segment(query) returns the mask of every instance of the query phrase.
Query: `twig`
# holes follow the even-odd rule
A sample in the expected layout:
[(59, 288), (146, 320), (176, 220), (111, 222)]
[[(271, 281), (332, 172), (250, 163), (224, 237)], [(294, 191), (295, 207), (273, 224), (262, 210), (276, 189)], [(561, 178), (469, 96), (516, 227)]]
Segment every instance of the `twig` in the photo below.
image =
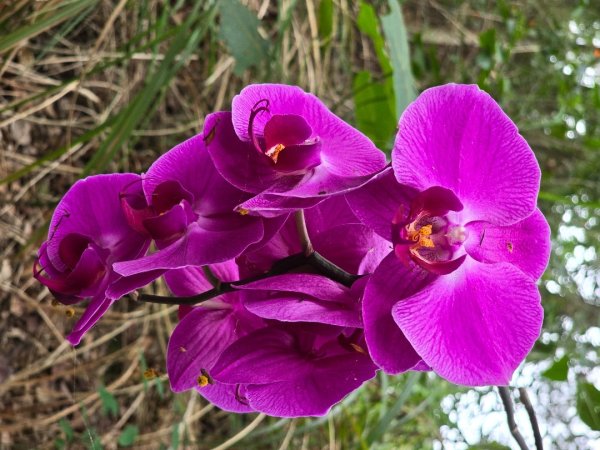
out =
[(524, 406), (528, 414), (534, 436), (536, 450), (543, 450), (543, 442), (534, 408), (530, 400), (526, 388), (519, 388), (519, 395), (520, 399)]
[(294, 216), (295, 218), (296, 227), (301, 244), (303, 250), (306, 256), (310, 256), (314, 251), (312, 244), (309, 237), (308, 232), (305, 221), (304, 214), (303, 210), (296, 211)]
[(328, 260), (313, 250), (309, 255), (302, 253), (295, 254), (282, 259), (276, 262), (269, 271), (263, 273), (258, 275), (231, 282), (222, 282), (212, 289), (193, 296), (181, 297), (163, 296), (147, 294), (140, 294), (139, 300), (144, 302), (176, 305), (192, 305), (201, 303), (229, 292), (235, 291), (237, 286), (240, 286), (274, 276), (283, 274), (303, 266), (310, 266), (321, 274), (345, 286), (349, 287), (361, 276), (350, 274)]
[(212, 289), (193, 296), (181, 297), (175, 297), (146, 294), (141, 294), (139, 300), (144, 302), (170, 304), (189, 305), (194, 305), (232, 291), (236, 290), (235, 285), (242, 285), (246, 284), (276, 275), (282, 274), (294, 268), (299, 267), (307, 263), (307, 259), (305, 255), (301, 253), (292, 255), (277, 262), (273, 266), (270, 270), (264, 273), (233, 282), (222, 282)]
[(354, 275), (345, 271), (314, 250), (307, 258), (307, 263), (310, 265), (322, 274), (335, 281), (345, 286), (350, 287), (357, 279), (361, 277), (360, 275)]
[(201, 267), (204, 275), (209, 282), (213, 287), (217, 288), (221, 285), (222, 281), (216, 276), (208, 265), (206, 265)]
[(498, 390), (505, 410), (506, 412), (509, 429), (513, 437), (519, 446), (521, 450), (529, 450), (529, 449), (524, 439), (519, 430), (515, 420), (514, 413), (513, 405), (510, 392), (508, 387), (504, 386), (498, 386)]

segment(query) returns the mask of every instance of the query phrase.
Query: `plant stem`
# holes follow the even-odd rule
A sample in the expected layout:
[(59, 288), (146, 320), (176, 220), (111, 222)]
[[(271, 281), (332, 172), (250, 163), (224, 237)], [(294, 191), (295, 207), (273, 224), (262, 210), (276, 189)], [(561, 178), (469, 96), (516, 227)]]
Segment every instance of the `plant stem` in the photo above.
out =
[(518, 428), (518, 426), (515, 420), (513, 404), (509, 388), (505, 386), (498, 386), (498, 390), (506, 413), (509, 429), (513, 437), (519, 446), (520, 450), (529, 450), (527, 445), (525, 441)]
[(313, 253), (314, 253), (314, 249), (310, 240), (306, 224), (303, 210), (299, 210), (294, 213), (297, 232), (304, 252), (307, 257)]
[(309, 266), (321, 274), (348, 287), (361, 276), (351, 274), (332, 263), (322, 256), (313, 250), (311, 254), (300, 253), (289, 256), (278, 261), (266, 272), (240, 280), (231, 282), (220, 282), (214, 288), (193, 296), (181, 297), (162, 296), (147, 294), (140, 294), (139, 299), (141, 301), (152, 303), (187, 305), (194, 305), (216, 297), (236, 290), (236, 286), (239, 286), (274, 276), (283, 274), (303, 266)]

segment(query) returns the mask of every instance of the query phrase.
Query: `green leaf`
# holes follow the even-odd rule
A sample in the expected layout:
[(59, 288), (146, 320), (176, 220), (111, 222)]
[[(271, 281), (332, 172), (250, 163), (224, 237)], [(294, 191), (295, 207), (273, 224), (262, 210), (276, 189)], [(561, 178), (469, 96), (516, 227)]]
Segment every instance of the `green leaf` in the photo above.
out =
[(359, 30), (370, 38), (373, 44), (382, 72), (385, 74), (392, 72), (392, 67), (388, 56), (385, 49), (385, 41), (380, 32), (378, 19), (374, 8), (369, 4), (361, 0), (357, 19), (357, 23)]
[(118, 416), (119, 407), (118, 403), (116, 399), (113, 394), (106, 390), (105, 386), (101, 386), (98, 390), (102, 405), (103, 413), (106, 415), (110, 414), (114, 417)]
[(391, 147), (391, 142), (395, 134), (396, 126), (396, 121), (394, 111), (394, 104), (389, 102), (390, 92), (390, 86), (386, 83), (379, 83), (374, 81), (370, 73), (366, 71), (362, 71), (355, 75), (353, 82), (353, 91), (355, 107), (356, 126), (364, 133), (381, 149), (387, 149)]
[(121, 433), (118, 439), (118, 444), (125, 447), (133, 445), (139, 433), (138, 427), (134, 425), (127, 425)]
[(324, 46), (328, 44), (332, 36), (333, 30), (333, 13), (334, 9), (333, 0), (321, 0), (318, 11), (318, 26), (319, 36), (321, 41), (321, 45)]
[(384, 34), (386, 38), (390, 52), (391, 63), (393, 70), (393, 84), (395, 96), (396, 114), (396, 119), (398, 119), (404, 110), (416, 97), (415, 85), (411, 68), (410, 56), (408, 42), (408, 38), (401, 8), (397, 0), (388, 0), (390, 8), (390, 14), (382, 17), (382, 23)]
[(381, 441), (386, 431), (392, 422), (400, 413), (405, 403), (406, 403), (410, 396), (414, 387), (420, 376), (420, 372), (411, 372), (405, 379), (406, 381), (403, 389), (395, 403), (392, 406), (379, 421), (376, 426), (372, 429), (367, 438), (367, 441), (370, 445)]
[(577, 411), (581, 420), (593, 430), (600, 431), (600, 392), (593, 384), (585, 382), (579, 382), (577, 386), (576, 403)]
[(494, 55), (496, 47), (496, 32), (495, 28), (490, 28), (479, 35), (480, 48), (482, 52), (483, 52), (490, 56)]
[(269, 51), (269, 43), (262, 37), (258, 31), (260, 22), (255, 15), (237, 0), (223, 0), (219, 1), (220, 24), (219, 37), (225, 42), (229, 50), (236, 61), (234, 72), (239, 75), (249, 67), (256, 66), (268, 57)]
[(72, 440), (74, 436), (74, 432), (72, 427), (69, 421), (68, 421), (64, 418), (63, 418), (59, 420), (59, 425), (65, 435), (66, 441), (70, 441)]
[(566, 355), (557, 361), (556, 361), (546, 370), (541, 374), (545, 377), (551, 380), (556, 381), (566, 381), (568, 374), (568, 369), (569, 357)]
[(173, 426), (171, 434), (171, 448), (179, 448), (180, 439), (179, 428), (179, 423), (175, 423)]

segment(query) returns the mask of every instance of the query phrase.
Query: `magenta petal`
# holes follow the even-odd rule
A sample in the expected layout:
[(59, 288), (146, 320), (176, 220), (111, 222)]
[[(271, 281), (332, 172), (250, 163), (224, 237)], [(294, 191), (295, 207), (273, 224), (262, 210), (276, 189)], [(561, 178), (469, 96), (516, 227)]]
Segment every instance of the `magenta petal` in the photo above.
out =
[(541, 212), (537, 209), (531, 216), (513, 225), (502, 227), (479, 221), (467, 224), (468, 238), (464, 245), (468, 254), (477, 260), (485, 263), (508, 262), (514, 265), (535, 280), (541, 277), (549, 261), (551, 246), (549, 225)]
[(409, 267), (401, 263), (392, 252), (383, 261), (371, 276), (367, 284), (363, 298), (362, 309), (366, 342), (373, 361), (387, 373), (392, 374), (398, 374), (413, 368), (421, 359), (393, 319), (392, 314), (392, 306), (400, 300), (400, 304), (432, 281), (433, 277), (412, 262)]
[(180, 392), (194, 388), (198, 385), (197, 379), (202, 375), (202, 369), (210, 375), (215, 363), (225, 349), (238, 338), (236, 331), (237, 317), (229, 310), (207, 310), (201, 307), (197, 307), (187, 314), (174, 329), (169, 341), (167, 356), (167, 369), (172, 390), (176, 392)]
[(260, 385), (251, 384), (247, 387), (246, 396), (252, 407), (257, 410), (273, 416), (281, 417), (322, 416), (327, 414), (333, 405), (340, 401), (348, 394), (359, 387), (366, 381), (374, 377), (375, 373), (375, 367), (365, 354), (350, 353), (316, 362), (312, 370), (308, 373), (293, 380)]
[(237, 413), (243, 413), (256, 412), (253, 408), (247, 404), (245, 399), (246, 395), (246, 389), (239, 385), (231, 385), (219, 383), (218, 382), (213, 385), (208, 385), (204, 387), (196, 387), (196, 390), (206, 399), (221, 409), (225, 411)]
[[(80, 297), (78, 301), (83, 297), (94, 295), (98, 287), (97, 283), (106, 275), (106, 268), (104, 260), (102, 260), (94, 248), (88, 247), (82, 253), (76, 262), (76, 266), (66, 275), (59, 276), (55, 278), (49, 278), (44, 276), (39, 273), (34, 274), (36, 279), (53, 291), (69, 296), (70, 295), (76, 294)], [(76, 303), (76, 301), (67, 303)]]
[(299, 352), (295, 351), (296, 344), (294, 336), (282, 330), (274, 328), (263, 328), (241, 338), (225, 350), (214, 367), (212, 375), (217, 381), (229, 384), (268, 383), (280, 381), (286, 381), (310, 374), (313, 368)]
[(126, 277), (119, 277), (111, 284), (109, 286), (106, 291), (106, 297), (113, 299), (118, 299), (135, 290), (146, 286), (159, 277), (166, 271), (162, 270), (157, 270)]
[(67, 267), (59, 255), (59, 247), (64, 237), (73, 233), (89, 237), (98, 246), (110, 251), (112, 260), (137, 257), (141, 253), (145, 251), (149, 242), (147, 238), (131, 228), (121, 206), (121, 197), (130, 185), (141, 182), (141, 178), (137, 175), (131, 174), (112, 174), (91, 176), (75, 183), (60, 202), (54, 213), (50, 224), (47, 251), (48, 257), (57, 270), (64, 271)]
[(144, 219), (142, 223), (144, 227), (155, 240), (167, 241), (172, 240), (182, 235), (188, 227), (188, 215), (186, 212), (184, 205), (179, 204), (173, 207), (165, 213)]
[[(207, 149), (206, 137), (202, 135), (196, 135), (171, 149), (152, 164), (148, 172), (144, 175), (143, 188), (149, 203), (157, 207), (159, 213), (170, 207), (168, 199), (174, 199), (178, 203), (184, 199), (190, 201), (189, 195), (193, 196), (192, 209), (203, 217), (232, 212), (234, 207), (246, 199), (248, 195), (235, 188), (221, 176), (212, 161)], [(154, 205), (154, 201), (159, 202)]]
[(417, 194), (411, 203), (411, 219), (415, 219), (419, 213), (426, 213), (430, 216), (444, 216), (450, 211), (462, 211), (463, 207), (461, 202), (451, 190), (438, 186), (433, 186)]
[(475, 86), (450, 84), (426, 90), (406, 109), (401, 118), (392, 157), (394, 171), (399, 182), (423, 190), (436, 185), (451, 189), (464, 204), (463, 222), (482, 220), (499, 225), (508, 225), (530, 215), (535, 209), (540, 179), (540, 170), (533, 153), (515, 125), (489, 95)]
[(247, 293), (244, 297), (244, 306), (251, 312), (262, 318), (277, 320), (283, 322), (310, 322), (355, 328), (362, 327), (358, 299), (353, 303), (342, 303), (312, 298), (302, 294), (286, 293), (275, 293), (266, 297), (256, 293)]
[(410, 297), (396, 303), (393, 308), (393, 316), (407, 338), (428, 365), (439, 375), (454, 383), (471, 386), (508, 384), (514, 371), (531, 349), (540, 332), (543, 316), (539, 293), (534, 282), (520, 270), (508, 263), (483, 264), (468, 258), (458, 270), (449, 275), (443, 276)]
[(300, 178), (300, 176), (287, 176), (279, 179), (268, 188), (264, 193), (284, 195), (291, 197), (307, 198), (308, 197), (317, 197), (321, 199), (325, 199), (327, 195), (338, 194), (349, 192), (365, 184), (372, 178), (372, 174), (361, 175), (357, 175), (353, 177), (336, 175), (323, 166), (319, 166), (309, 173)]
[(326, 300), (341, 302), (352, 302), (353, 300), (349, 289), (330, 279), (319, 275), (309, 274), (292, 274), (274, 276), (261, 280), (237, 286), (237, 289), (248, 290), (267, 290), (300, 293)]
[(105, 297), (102, 292), (95, 297), (91, 299), (83, 314), (77, 322), (70, 333), (66, 338), (74, 346), (79, 344), (83, 336), (89, 329), (93, 327), (112, 304), (114, 300)]
[(399, 184), (396, 180), (392, 169), (389, 168), (379, 174), (366, 184), (358, 189), (346, 194), (345, 196), (354, 213), (363, 223), (371, 228), (381, 236), (390, 241), (392, 240), (392, 222), (398, 211), (401, 207), (405, 209), (407, 216), (410, 209), (410, 204), (416, 193), (415, 189)]
[[(158, 269), (174, 269), (189, 266), (200, 266), (220, 262), (237, 257), (252, 243), (261, 240), (263, 233), (262, 224), (255, 219), (240, 217), (247, 220), (241, 220), (236, 231), (228, 230), (223, 231), (203, 229), (197, 222), (190, 225), (185, 235), (175, 242), (167, 247), (140, 259), (116, 263), (113, 267), (120, 274), (126, 276)], [(236, 225), (234, 221), (231, 225)]]
[(271, 84), (254, 84), (246, 87), (237, 95), (232, 99), (232, 120), (237, 136), (244, 141), (251, 142), (251, 137), (249, 131), (250, 116), (257, 105), (264, 105), (266, 99), (269, 112), (261, 112), (256, 115), (253, 122), (255, 133), (261, 134), (272, 115), (292, 114), (302, 116), (304, 111), (307, 94), (298, 87), (285, 85)]
[(245, 142), (241, 141), (236, 134), (232, 122), (232, 115), (228, 112), (217, 112), (206, 116), (204, 130), (204, 141), (209, 154), (218, 172), (230, 183), (242, 191), (256, 193), (261, 192), (275, 181), (279, 175), (274, 168), (272, 161), (252, 145), (249, 141)]
[(313, 141), (309, 141), (303, 144), (286, 147), (285, 150), (280, 152), (278, 156), (276, 166), (277, 170), (283, 173), (287, 172), (291, 174), (301, 171), (312, 169), (320, 165), (321, 161), (320, 155), (321, 143), (317, 138)]
[[(184, 188), (179, 181), (171, 180), (167, 180), (160, 182), (161, 176), (152, 172), (154, 168), (163, 165), (171, 166), (181, 165), (179, 161), (174, 161), (176, 152), (170, 151), (166, 156), (168, 161), (163, 162), (160, 157), (157, 165), (153, 165), (150, 172), (146, 175), (145, 184), (148, 188), (151, 180), (159, 183), (154, 185), (151, 195), (151, 204), (159, 214), (167, 211), (177, 204), (185, 200), (189, 203), (193, 203), (194, 197), (191, 193)], [(195, 151), (207, 154), (203, 149), (199, 148)], [(200, 191), (198, 194), (202, 194)]]
[(232, 101), (232, 113), (234, 128), (240, 139), (250, 142), (251, 138), (248, 129), (251, 114), (256, 105), (267, 105), (268, 112), (257, 113), (252, 126), (256, 133), (261, 133), (273, 115), (291, 114), (303, 117), (321, 143), (321, 159), (328, 172), (343, 177), (352, 177), (372, 174), (385, 166), (385, 156), (368, 138), (335, 115), (315, 96), (304, 92), (299, 87), (274, 84), (258, 84), (245, 87)]
[(318, 234), (337, 225), (354, 224), (362, 223), (360, 221), (352, 211), (346, 200), (344, 195), (337, 195), (330, 197), (313, 207), (304, 211), (305, 215), (305, 219), (308, 231), (311, 236)]
[[(343, 269), (353, 274), (361, 273), (361, 266), (368, 254), (376, 260), (382, 258), (382, 252), (388, 253), (390, 248), (389, 243), (374, 233), (372, 230), (361, 224), (347, 224), (345, 225), (337, 225), (312, 237), (312, 243), (314, 248), (326, 258)], [(363, 267), (370, 267), (368, 264)]]
[(273, 114), (266, 124), (264, 130), (264, 136), (266, 151), (279, 143), (287, 147), (301, 144), (311, 137), (312, 129), (301, 116), (293, 114)]
[(192, 266), (183, 268), (170, 270), (165, 273), (164, 277), (167, 284), (172, 293), (178, 296), (192, 296), (202, 292), (213, 288), (212, 284), (207, 280), (201, 267), (195, 267)]
[(244, 297), (244, 304), (249, 311), (261, 317), (283, 321), (300, 322), (313, 322), (348, 327), (362, 327), (359, 309), (358, 297), (354, 297), (349, 289), (333, 281), (321, 276), (309, 274), (288, 274), (265, 279), (237, 287), (247, 291)]
[(289, 197), (282, 195), (275, 195), (266, 193), (262, 193), (255, 196), (241, 204), (240, 208), (248, 211), (252, 214), (259, 215), (266, 218), (275, 218), (284, 214), (288, 214), (296, 211), (300, 209), (310, 208), (321, 202), (325, 198), (305, 198)]

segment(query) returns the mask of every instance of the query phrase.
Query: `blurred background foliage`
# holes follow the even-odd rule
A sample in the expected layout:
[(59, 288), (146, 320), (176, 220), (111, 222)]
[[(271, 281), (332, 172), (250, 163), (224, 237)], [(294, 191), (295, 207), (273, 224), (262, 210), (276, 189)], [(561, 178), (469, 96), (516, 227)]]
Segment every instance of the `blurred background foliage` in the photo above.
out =
[[(600, 448), (600, 371), (598, 367), (600, 340), (600, 221), (600, 3), (595, 0), (407, 0), (401, 3), (394, 0), (6, 0), (0, 3), (0, 412), (0, 448), (203, 448), (286, 449), (514, 449), (498, 394), (493, 388), (470, 389), (454, 386), (431, 374), (381, 375), (348, 398), (326, 418), (285, 420), (220, 412), (194, 393), (173, 395), (163, 370), (166, 341), (177, 319), (173, 308), (121, 300), (75, 350), (63, 340), (80, 308), (53, 306), (50, 294), (31, 279), (31, 267), (36, 247), (44, 237), (54, 205), (73, 182), (84, 175), (108, 171), (141, 171), (174, 144), (200, 131), (205, 114), (229, 107), (231, 98), (246, 84), (266, 81), (297, 84), (321, 97), (333, 111), (366, 133), (386, 152), (392, 147), (398, 115), (420, 90), (446, 82), (477, 83), (501, 104), (534, 149), (543, 171), (539, 205), (552, 225), (553, 260), (540, 284), (546, 314), (542, 336), (512, 384), (528, 388), (547, 448), (572, 449)], [(533, 438), (525, 411), (515, 395), (518, 426), (532, 448)], [(158, 283), (148, 289), (164, 293), (165, 287)]]

